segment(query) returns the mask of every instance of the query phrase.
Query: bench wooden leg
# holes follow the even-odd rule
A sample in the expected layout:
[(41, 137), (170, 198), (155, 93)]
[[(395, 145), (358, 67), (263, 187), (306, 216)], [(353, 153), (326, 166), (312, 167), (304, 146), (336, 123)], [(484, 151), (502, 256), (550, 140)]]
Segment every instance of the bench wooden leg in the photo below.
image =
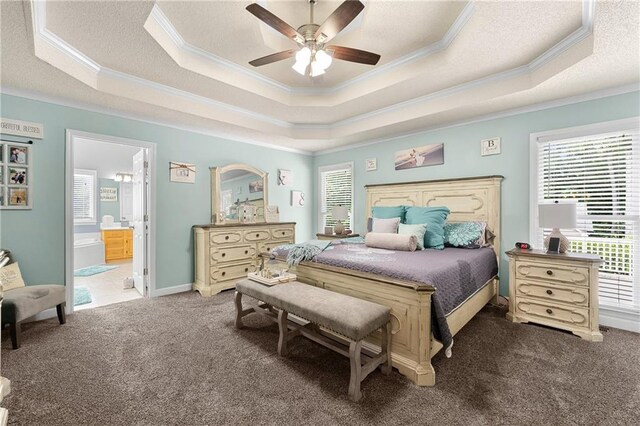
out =
[(362, 373), (361, 354), (362, 344), (361, 340), (356, 342), (350, 342), (349, 353), (351, 368), (351, 372), (349, 388), (349, 398), (355, 402), (359, 401), (362, 397), (360, 386), (362, 378)]
[(278, 348), (278, 352), (280, 356), (286, 356), (288, 353), (287, 343), (289, 339), (288, 336), (289, 329), (288, 328), (288, 323), (287, 319), (288, 315), (287, 311), (281, 309), (278, 314), (279, 337)]
[(242, 303), (242, 293), (240, 293), (236, 291), (235, 294), (235, 306), (236, 310), (235, 327), (240, 330), (243, 326), (242, 318), (243, 314)]
[(382, 327), (381, 348), (381, 353), (385, 355), (385, 362), (381, 365), (381, 369), (382, 373), (386, 375), (390, 374), (392, 368), (391, 351), (391, 322), (389, 322), (384, 326)]
[(10, 333), (12, 344), (13, 349), (16, 349), (20, 348), (21, 344), (21, 326), (20, 322), (11, 322), (10, 325)]
[(63, 303), (57, 305), (56, 308), (58, 318), (59, 322), (61, 325), (66, 323), (65, 309), (66, 303), (67, 302), (63, 302)]

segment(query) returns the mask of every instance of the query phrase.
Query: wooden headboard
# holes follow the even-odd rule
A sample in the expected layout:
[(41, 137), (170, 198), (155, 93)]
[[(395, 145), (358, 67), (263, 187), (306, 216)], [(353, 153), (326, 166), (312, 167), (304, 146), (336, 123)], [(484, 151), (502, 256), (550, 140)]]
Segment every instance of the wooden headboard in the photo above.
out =
[(495, 234), (494, 246), (498, 259), (500, 255), (500, 239), (501, 235), (500, 222), (501, 196), (501, 182), (504, 176), (487, 176), (481, 177), (436, 180), (404, 183), (365, 185), (366, 196), (365, 209), (366, 216), (365, 221), (371, 216), (371, 209), (375, 206), (396, 206), (400, 205), (433, 207), (438, 206), (447, 206), (451, 212), (448, 218), (449, 222), (456, 222), (477, 220), (486, 222), (489, 230)]

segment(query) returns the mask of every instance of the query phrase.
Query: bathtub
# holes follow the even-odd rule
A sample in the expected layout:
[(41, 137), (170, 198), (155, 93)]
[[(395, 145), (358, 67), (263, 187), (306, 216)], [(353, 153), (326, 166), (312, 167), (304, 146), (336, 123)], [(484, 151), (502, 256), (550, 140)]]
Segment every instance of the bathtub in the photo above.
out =
[(84, 233), (82, 234), (74, 234), (74, 270), (90, 266), (105, 264), (105, 246), (100, 233)]

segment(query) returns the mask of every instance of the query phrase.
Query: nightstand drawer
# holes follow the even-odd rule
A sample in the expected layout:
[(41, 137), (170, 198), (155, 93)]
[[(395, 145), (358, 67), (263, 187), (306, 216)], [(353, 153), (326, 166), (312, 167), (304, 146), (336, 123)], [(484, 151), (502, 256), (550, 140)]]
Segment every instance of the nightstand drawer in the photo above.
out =
[(533, 279), (537, 279), (549, 282), (555, 282), (563, 284), (570, 284), (584, 286), (589, 286), (589, 269), (585, 267), (572, 266), (556, 263), (548, 263), (544, 264), (525, 261), (517, 261), (516, 266), (516, 274), (518, 278)]
[(516, 303), (516, 312), (521, 317), (529, 317), (533, 320), (543, 323), (545, 322), (550, 325), (563, 327), (569, 325), (573, 327), (589, 327), (589, 313), (587, 308), (581, 308), (561, 307), (554, 304), (521, 297), (519, 297)]
[(588, 287), (573, 286), (569, 286), (529, 280), (517, 279), (516, 284), (516, 289), (518, 298), (522, 296), (556, 302), (588, 307), (589, 305), (589, 291)]

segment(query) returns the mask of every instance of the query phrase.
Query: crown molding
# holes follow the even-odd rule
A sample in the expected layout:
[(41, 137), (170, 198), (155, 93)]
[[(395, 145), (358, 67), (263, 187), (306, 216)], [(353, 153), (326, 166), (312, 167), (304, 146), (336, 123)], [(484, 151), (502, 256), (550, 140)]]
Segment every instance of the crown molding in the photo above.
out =
[[(73, 47), (46, 28), (46, 1), (31, 0), (34, 45), (36, 56), (93, 88), (99, 91), (174, 110), (179, 110), (192, 115), (256, 131), (265, 132), (293, 140), (318, 141), (335, 141), (386, 126), (390, 126), (452, 108), (466, 93), (477, 102), (497, 96), (529, 89), (555, 73), (553, 67), (565, 69), (584, 57), (592, 47), (584, 43), (568, 53), (570, 48), (585, 41), (592, 42), (592, 34), (595, 0), (583, 0), (582, 26), (528, 64), (382, 108), (337, 121), (317, 124), (311, 123), (293, 123), (145, 79), (104, 67)], [(407, 63), (434, 52), (431, 49), (444, 49), (450, 44), (472, 15), (473, 7), (472, 1), (464, 9), (437, 47), (428, 47), (403, 59)], [(184, 42), (178, 34), (171, 39), (179, 44)], [(161, 17), (156, 16), (160, 25), (164, 25)]]
[(107, 115), (120, 118), (159, 126), (203, 135), (256, 146), (308, 156), (313, 156), (313, 152), (264, 142), (256, 141), (252, 139), (239, 137), (237, 135), (224, 132), (214, 131), (209, 129), (182, 125), (175, 122), (159, 121), (150, 116), (132, 113), (125, 113), (119, 110), (111, 108), (99, 106), (90, 103), (71, 100), (61, 97), (46, 95), (32, 91), (11, 87), (2, 86), (0, 89), (0, 94), (18, 97), (40, 102)]
[(633, 92), (640, 92), (640, 82), (600, 90), (588, 93), (543, 102), (516, 108), (508, 109), (504, 111), (478, 116), (472, 118), (429, 127), (417, 131), (404, 133), (384, 138), (378, 138), (364, 143), (352, 144), (340, 147), (323, 150), (315, 151), (313, 155), (317, 156), (345, 151), (394, 141), (405, 138), (425, 135), (437, 131), (503, 118), (564, 106), (580, 103)]
[[(389, 72), (397, 68), (427, 57), (448, 47), (471, 17), (475, 9), (474, 1), (469, 1), (465, 6), (451, 26), (440, 40), (388, 63), (363, 73), (358, 76), (334, 86), (326, 88), (302, 88), (289, 86), (225, 59), (188, 43), (184, 39), (158, 5), (155, 4), (144, 26), (147, 31), (179, 66), (190, 71), (212, 78), (218, 78), (196, 68), (192, 64), (205, 60), (212, 69), (219, 68), (230, 70), (279, 90), (288, 95), (313, 95), (334, 94), (344, 90), (354, 85), (365, 84), (372, 78)], [(291, 105), (285, 98), (277, 96), (271, 99)], [(220, 76), (226, 83), (236, 85), (233, 80)], [(162, 41), (169, 41), (173, 44), (168, 49)], [(158, 28), (162, 30), (163, 34), (157, 33)]]

